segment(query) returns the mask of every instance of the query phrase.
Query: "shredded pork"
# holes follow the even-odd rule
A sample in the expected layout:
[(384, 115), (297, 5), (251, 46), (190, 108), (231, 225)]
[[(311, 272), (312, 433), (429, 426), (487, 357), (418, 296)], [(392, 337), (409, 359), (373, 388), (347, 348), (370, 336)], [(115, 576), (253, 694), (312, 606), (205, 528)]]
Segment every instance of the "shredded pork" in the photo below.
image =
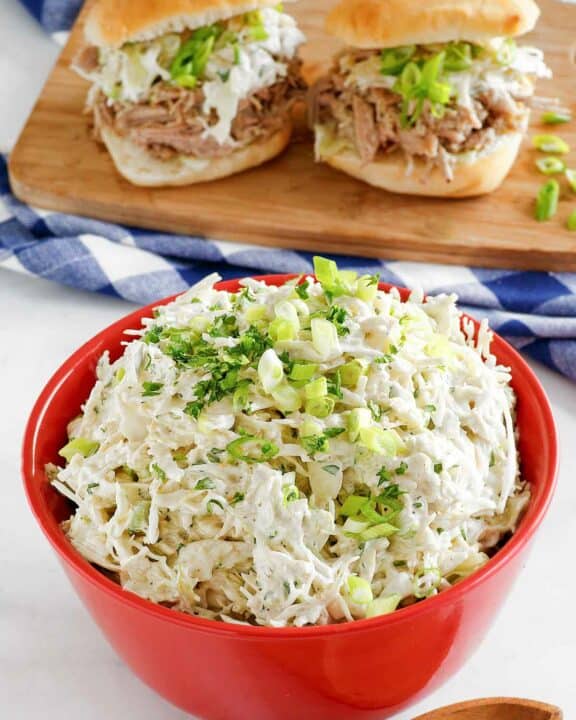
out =
[(200, 158), (221, 157), (237, 151), (239, 147), (271, 136), (285, 125), (295, 101), (303, 95), (304, 86), (300, 73), (301, 61), (294, 59), (289, 64), (286, 76), (272, 85), (259, 89), (240, 101), (237, 113), (232, 123), (231, 140), (221, 144), (213, 137), (205, 133), (206, 128), (217, 123), (218, 117), (214, 110), (207, 118), (203, 109), (205, 98), (201, 87), (194, 89), (187, 89), (164, 82), (159, 82), (154, 85), (148, 98), (140, 103), (113, 102), (100, 90), (93, 103), (95, 131), (98, 138), (101, 127), (108, 127), (121, 136), (144, 148), (159, 159), (168, 159), (176, 155), (186, 155)]
[[(441, 167), (449, 180), (451, 175), (449, 157), (467, 151), (481, 151), (494, 141), (497, 134), (522, 129), (528, 111), (523, 97), (515, 97), (504, 88), (490, 89), (475, 96), (470, 105), (460, 105), (455, 98), (446, 108), (442, 117), (435, 117), (427, 101), (419, 120), (413, 125), (403, 126), (401, 122), (402, 96), (385, 87), (361, 87), (353, 81), (337, 59), (331, 73), (319, 80), (311, 90), (309, 98), (309, 118), (311, 126), (321, 125), (331, 127), (337, 136), (351, 142), (363, 162), (371, 162), (378, 154), (402, 150), (409, 159), (419, 158)], [(367, 60), (372, 55), (377, 55), (379, 51), (361, 51), (347, 54), (347, 66)]]

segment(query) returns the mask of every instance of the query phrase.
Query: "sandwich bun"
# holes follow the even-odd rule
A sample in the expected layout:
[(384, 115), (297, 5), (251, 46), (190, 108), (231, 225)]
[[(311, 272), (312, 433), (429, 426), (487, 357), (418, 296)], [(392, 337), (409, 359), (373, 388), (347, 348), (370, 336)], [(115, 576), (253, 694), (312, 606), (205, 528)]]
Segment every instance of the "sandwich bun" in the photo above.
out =
[(445, 198), (461, 198), (477, 196), (490, 193), (499, 187), (505, 179), (516, 159), (524, 134), (519, 131), (499, 135), (492, 146), (482, 153), (457, 160), (454, 169), (454, 178), (448, 182), (440, 168), (436, 167), (430, 170), (422, 160), (415, 159), (412, 171), (407, 174), (407, 162), (404, 154), (400, 151), (382, 155), (372, 162), (364, 163), (354, 150), (343, 150), (333, 155), (318, 158), (329, 165), (371, 185), (394, 193)]
[(119, 173), (132, 184), (147, 187), (180, 186), (219, 179), (257, 166), (273, 158), (282, 152), (289, 143), (292, 130), (292, 122), (288, 119), (285, 125), (277, 132), (268, 138), (252, 143), (227, 156), (201, 159), (179, 155), (167, 160), (161, 160), (154, 157), (145, 149), (118, 135), (107, 126), (100, 129), (102, 139), (108, 150)]
[(407, 45), (442, 43), (453, 41), (465, 41), (481, 43), (497, 37), (514, 37), (528, 32), (534, 28), (540, 13), (539, 9), (534, 0), (342, 0), (327, 16), (326, 31), (350, 46), (363, 49), (386, 48)]
[(128, 41), (133, 42), (145, 41), (172, 32), (179, 33), (186, 29), (193, 29), (254, 10), (278, 6), (278, 0), (100, 0), (93, 4), (86, 18), (84, 32), (86, 41), (91, 45), (103, 48), (118, 48)]

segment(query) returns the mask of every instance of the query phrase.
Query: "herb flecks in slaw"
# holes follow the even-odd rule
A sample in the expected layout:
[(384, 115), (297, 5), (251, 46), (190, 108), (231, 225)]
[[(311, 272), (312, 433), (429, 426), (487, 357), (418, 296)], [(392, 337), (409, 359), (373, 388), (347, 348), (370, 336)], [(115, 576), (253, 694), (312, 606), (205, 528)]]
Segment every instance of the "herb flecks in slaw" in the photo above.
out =
[(379, 291), (376, 278), (338, 270), (332, 261), (316, 258), (317, 281), (309, 277), (276, 287), (245, 278), (238, 293), (214, 289), (218, 276), (210, 276), (145, 320), (114, 364), (105, 353), (99, 363), (95, 385), (79, 417), (70, 424), (65, 468), (49, 467), (53, 485), (78, 506), (63, 527), (75, 548), (92, 563), (117, 575), (121, 586), (147, 599), (208, 618), (278, 627), (328, 623), (376, 616), (443, 591), (484, 565), (493, 549), (514, 530), (529, 496), (519, 477), (510, 373), (490, 353), (490, 334), (484, 322), (475, 338), (472, 322), (461, 319), (454, 296), (442, 295), (424, 300), (417, 291), (404, 303), (396, 291)]

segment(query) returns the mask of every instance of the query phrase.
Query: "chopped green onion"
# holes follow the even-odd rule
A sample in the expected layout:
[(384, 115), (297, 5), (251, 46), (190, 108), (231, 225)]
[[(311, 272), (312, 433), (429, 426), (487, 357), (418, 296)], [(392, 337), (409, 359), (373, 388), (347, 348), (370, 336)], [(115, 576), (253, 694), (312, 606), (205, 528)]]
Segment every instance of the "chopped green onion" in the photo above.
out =
[(305, 386), (305, 397), (308, 399), (316, 399), (321, 398), (327, 395), (328, 391), (328, 386), (327, 381), (325, 377), (320, 377)]
[(167, 478), (167, 476), (165, 472), (158, 464), (154, 463), (152, 463), (151, 468), (152, 472), (163, 482), (166, 482)]
[(370, 502), (370, 499), (364, 496), (354, 495), (349, 495), (342, 505), (339, 512), (341, 516), (350, 517), (354, 517), (358, 514), (363, 506)]
[(338, 336), (336, 327), (330, 321), (319, 318), (313, 318), (311, 322), (312, 342), (315, 349), (322, 358), (326, 359), (333, 355), (339, 348)]
[(502, 43), (496, 54), (496, 61), (501, 65), (510, 65), (516, 56), (517, 50), (516, 42), (511, 38), (507, 38)]
[(410, 60), (416, 51), (416, 45), (403, 46), (381, 50), (381, 62), (380, 71), (382, 75), (393, 76), (399, 75)]
[(450, 72), (458, 72), (466, 70), (470, 68), (473, 61), (472, 52), (472, 48), (470, 44), (465, 42), (450, 42), (446, 48), (446, 56), (444, 62), (444, 69)]
[(326, 418), (334, 411), (335, 401), (332, 397), (325, 396), (323, 397), (310, 399), (306, 400), (305, 407), (305, 411), (312, 416), (319, 418)]
[(270, 392), (275, 401), (279, 409), (283, 412), (294, 412), (301, 407), (302, 401), (300, 394), (295, 388), (290, 386), (287, 382), (283, 382)]
[(377, 539), (390, 536), (398, 532), (398, 527), (386, 522), (382, 522), (372, 526), (367, 529), (360, 532), (359, 535), (359, 539), (366, 541)]
[(575, 210), (573, 211), (572, 211), (567, 220), (567, 228), (571, 231), (576, 231), (576, 210)]
[[(251, 464), (254, 463), (265, 462), (273, 458), (278, 452), (278, 447), (273, 443), (265, 439), (256, 437), (251, 435), (245, 435), (233, 441), (227, 445), (226, 449), (228, 453), (233, 459)], [(249, 454), (248, 450), (252, 450), (253, 454)]]
[(238, 492), (236, 492), (230, 502), (231, 505), (234, 505), (244, 500), (246, 498), (245, 497), (244, 493)]
[(538, 158), (535, 163), (539, 171), (546, 175), (550, 175), (560, 173), (566, 171), (566, 164), (562, 159), (552, 156), (547, 156), (549, 157)]
[(204, 477), (197, 481), (194, 489), (201, 490), (214, 489), (216, 486), (215, 482), (209, 477)]
[(79, 437), (73, 439), (60, 449), (58, 454), (69, 462), (75, 454), (80, 454), (86, 458), (96, 453), (100, 445), (98, 442)]
[(441, 463), (437, 463), (435, 464), (434, 465), (434, 472), (438, 474), (439, 473), (441, 473), (443, 469), (443, 464)]
[(322, 470), (334, 476), (337, 475), (340, 471), (340, 466), (334, 464), (330, 464), (328, 465), (322, 466)]
[(350, 413), (348, 417), (348, 433), (350, 441), (353, 442), (357, 441), (360, 435), (361, 428), (362, 429), (371, 427), (372, 421), (372, 416), (370, 410), (367, 408), (354, 408)]
[(570, 146), (561, 138), (555, 135), (547, 134), (541, 134), (533, 137), (532, 142), (533, 147), (543, 152), (558, 154), (567, 154), (570, 150)]
[(393, 594), (385, 597), (374, 599), (370, 604), (366, 612), (366, 617), (369, 618), (378, 616), (388, 614), (396, 610), (402, 598), (402, 596), (398, 594)]
[(351, 388), (356, 386), (360, 378), (365, 373), (365, 365), (361, 360), (355, 359), (344, 364), (337, 370), (340, 377), (341, 384), (345, 386)]
[(365, 302), (372, 302), (376, 297), (378, 290), (379, 277), (378, 273), (373, 275), (364, 275), (358, 278), (357, 285), (356, 296), (361, 300)]
[(576, 192), (576, 170), (571, 169), (567, 169), (565, 172), (565, 176), (568, 183), (570, 187), (573, 192)]
[(329, 300), (335, 297), (353, 293), (357, 275), (355, 271), (338, 270), (337, 264), (333, 261), (316, 255), (313, 259), (315, 274)]
[(352, 575), (347, 578), (346, 587), (347, 593), (350, 599), (353, 603), (362, 605), (371, 603), (373, 599), (373, 595), (370, 583), (366, 580), (357, 576)]
[(374, 426), (361, 428), (359, 441), (362, 446), (378, 454), (392, 456), (397, 454), (403, 448), (403, 444), (396, 432), (393, 430), (386, 430), (379, 426), (373, 425)]
[(206, 507), (208, 514), (212, 514), (214, 512), (213, 507), (214, 506), (218, 507), (222, 510), (224, 510), (224, 506), (223, 505), (219, 500), (215, 499), (210, 499), (207, 503)]
[(149, 382), (147, 381), (142, 383), (143, 390), (142, 395), (144, 397), (149, 397), (158, 396), (164, 386), (164, 383), (154, 382)]
[(128, 527), (128, 530), (133, 533), (142, 532), (145, 528), (148, 520), (151, 502), (147, 500), (137, 502), (131, 514)]
[(299, 499), (299, 493), (298, 488), (294, 485), (288, 484), (283, 486), (282, 490), (283, 492), (283, 503), (285, 507), (291, 502), (295, 501)]
[(273, 349), (269, 347), (262, 355), (258, 364), (258, 375), (265, 392), (269, 393), (277, 387), (282, 381), (284, 377), (283, 364)]
[(247, 381), (241, 381), (236, 388), (233, 394), (232, 400), (233, 404), (233, 409), (235, 413), (241, 412), (247, 408), (248, 404), (250, 381), (246, 380)]
[(263, 306), (254, 305), (247, 308), (245, 312), (246, 319), (248, 323), (253, 324), (259, 322), (265, 318), (267, 314), (267, 307)]
[(318, 366), (312, 363), (308, 364), (295, 363), (290, 373), (290, 379), (296, 381), (307, 381), (312, 379), (317, 370)]
[(116, 370), (116, 371), (114, 375), (114, 384), (119, 384), (124, 378), (126, 373), (125, 368), (121, 367)]
[(557, 125), (558, 124), (564, 124), (570, 122), (572, 119), (571, 114), (567, 111), (547, 111), (542, 114), (541, 118), (541, 122), (545, 124)]
[(551, 219), (555, 214), (557, 210), (560, 188), (557, 180), (551, 180), (541, 186), (536, 199), (535, 217), (539, 221), (546, 221)]
[(363, 521), (359, 521), (349, 516), (342, 527), (343, 530), (346, 535), (357, 538), (360, 533), (369, 528), (369, 523)]
[(297, 330), (293, 324), (282, 318), (276, 318), (269, 324), (269, 334), (273, 342), (278, 342), (291, 341), (296, 338)]

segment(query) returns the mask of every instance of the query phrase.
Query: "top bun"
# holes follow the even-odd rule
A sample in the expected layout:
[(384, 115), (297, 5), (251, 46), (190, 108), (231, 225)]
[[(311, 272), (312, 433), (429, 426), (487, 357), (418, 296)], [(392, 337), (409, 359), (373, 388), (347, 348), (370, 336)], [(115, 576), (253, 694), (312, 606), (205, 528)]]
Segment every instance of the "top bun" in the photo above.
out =
[(327, 31), (350, 46), (366, 49), (394, 47), (406, 45), (441, 43), (453, 41), (483, 42), (496, 37), (512, 37), (526, 33), (534, 28), (540, 12), (534, 0), (342, 0), (328, 15), (326, 26)]
[(96, 0), (88, 13), (85, 24), (85, 37), (89, 44), (101, 47), (115, 48), (121, 46), (126, 42), (146, 41), (170, 32), (181, 32), (186, 29), (193, 29), (235, 16), (249, 11), (277, 6), (279, 0), (145, 0)]

